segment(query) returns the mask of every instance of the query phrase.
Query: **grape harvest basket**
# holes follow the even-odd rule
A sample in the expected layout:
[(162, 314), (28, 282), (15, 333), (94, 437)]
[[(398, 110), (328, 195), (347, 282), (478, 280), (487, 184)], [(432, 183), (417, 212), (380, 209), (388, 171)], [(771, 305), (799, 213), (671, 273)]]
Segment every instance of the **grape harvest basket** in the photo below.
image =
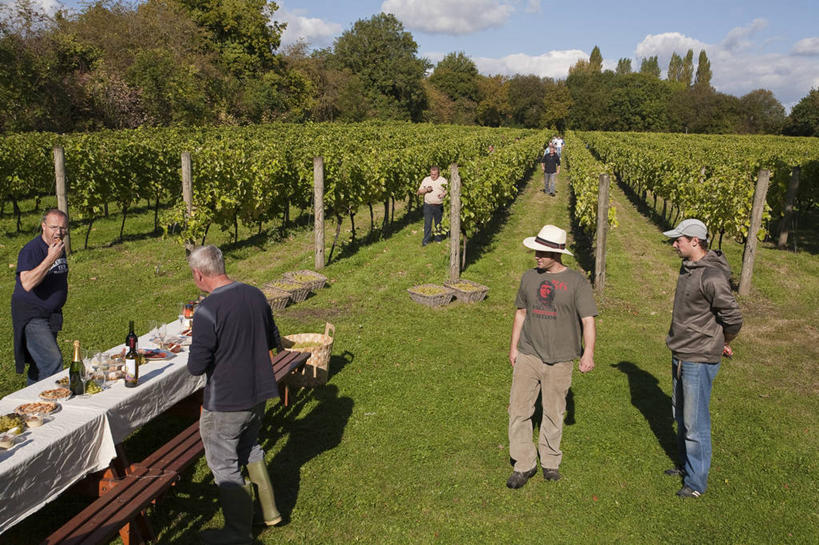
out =
[(303, 302), (307, 297), (311, 290), (309, 285), (291, 280), (285, 279), (280, 279), (269, 283), (267, 285), (289, 293), (291, 302), (296, 303)]
[(283, 273), (283, 277), (288, 280), (302, 283), (308, 285), (310, 289), (314, 291), (323, 288), (327, 282), (327, 277), (321, 274), (311, 270), (301, 270)]
[(285, 349), (300, 352), (307, 352), (311, 354), (300, 374), (290, 375), (287, 380), (294, 386), (314, 386), (324, 384), (328, 381), (329, 365), (334, 339), (335, 329), (334, 324), (326, 323), (324, 334), (316, 333), (304, 333), (288, 335), (282, 338), (282, 343)]
[(275, 287), (269, 283), (263, 285), (261, 289), (265, 296), (272, 310), (275, 311), (284, 309), (290, 301), (291, 295), (289, 292)]
[(442, 306), (448, 304), (454, 296), (455, 292), (447, 287), (435, 284), (422, 284), (408, 289), (407, 290), (412, 300), (416, 302), (427, 306), (434, 307)]
[(443, 285), (454, 291), (455, 297), (460, 301), (467, 303), (473, 303), (482, 301), (486, 296), (489, 290), (487, 286), (465, 279), (460, 279), (456, 281), (445, 282)]

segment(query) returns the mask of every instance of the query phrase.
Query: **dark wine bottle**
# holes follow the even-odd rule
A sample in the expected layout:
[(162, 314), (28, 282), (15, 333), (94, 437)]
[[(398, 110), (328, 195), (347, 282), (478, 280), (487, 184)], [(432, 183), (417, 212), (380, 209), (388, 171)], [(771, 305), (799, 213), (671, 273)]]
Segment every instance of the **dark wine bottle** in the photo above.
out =
[(138, 384), (138, 376), (139, 368), (138, 364), (137, 337), (134, 332), (134, 321), (129, 321), (129, 332), (126, 338), (125, 371), (124, 382), (126, 387), (136, 387)]
[(84, 367), (80, 353), (80, 343), (78, 339), (73, 342), (74, 350), (72, 360), (69, 367), (69, 389), (73, 395), (84, 395), (84, 380), (83, 382)]

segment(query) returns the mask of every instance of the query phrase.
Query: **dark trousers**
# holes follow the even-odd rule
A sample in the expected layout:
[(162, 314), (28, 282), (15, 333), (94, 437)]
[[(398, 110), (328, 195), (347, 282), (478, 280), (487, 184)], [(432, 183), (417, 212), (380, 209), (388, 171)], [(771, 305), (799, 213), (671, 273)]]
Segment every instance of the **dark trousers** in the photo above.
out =
[(425, 203), (423, 208), (424, 216), (424, 234), (422, 244), (425, 245), (431, 241), (433, 236), (433, 221), (434, 223), (434, 240), (440, 242), (443, 238), (442, 234), (439, 231), (443, 213), (443, 205), (441, 204), (434, 205)]

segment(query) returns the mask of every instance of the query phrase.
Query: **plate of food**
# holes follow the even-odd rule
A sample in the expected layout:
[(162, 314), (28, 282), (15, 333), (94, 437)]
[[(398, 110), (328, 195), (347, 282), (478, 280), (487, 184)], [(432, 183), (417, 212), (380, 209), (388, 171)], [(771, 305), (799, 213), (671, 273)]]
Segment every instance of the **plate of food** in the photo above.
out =
[(51, 401), (42, 401), (38, 402), (25, 403), (19, 406), (14, 409), (15, 413), (24, 416), (35, 414), (41, 414), (46, 415), (51, 414), (59, 410), (60, 406), (59, 403)]
[(25, 424), (25, 418), (16, 413), (11, 413), (1, 416), (0, 417), (0, 433), (5, 433), (12, 429), (16, 428), (18, 434), (22, 430)]
[(66, 376), (59, 379), (55, 380), (55, 383), (59, 386), (68, 387), (69, 385), (69, 378), (70, 377)]
[(71, 391), (67, 388), (63, 387), (41, 391), (39, 396), (42, 400), (47, 401), (54, 401), (67, 399), (71, 397), (72, 395)]
[(146, 360), (161, 360), (170, 358), (172, 356), (171, 352), (166, 350), (156, 349), (140, 349), (139, 352)]

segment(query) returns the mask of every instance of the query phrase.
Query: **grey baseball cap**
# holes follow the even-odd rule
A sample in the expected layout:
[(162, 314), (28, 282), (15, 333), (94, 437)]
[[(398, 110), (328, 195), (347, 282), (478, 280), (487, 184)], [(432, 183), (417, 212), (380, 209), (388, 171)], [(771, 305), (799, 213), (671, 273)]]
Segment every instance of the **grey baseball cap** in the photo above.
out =
[(675, 229), (662, 233), (667, 237), (676, 239), (681, 236), (694, 237), (707, 241), (708, 230), (704, 223), (696, 219), (683, 219)]

